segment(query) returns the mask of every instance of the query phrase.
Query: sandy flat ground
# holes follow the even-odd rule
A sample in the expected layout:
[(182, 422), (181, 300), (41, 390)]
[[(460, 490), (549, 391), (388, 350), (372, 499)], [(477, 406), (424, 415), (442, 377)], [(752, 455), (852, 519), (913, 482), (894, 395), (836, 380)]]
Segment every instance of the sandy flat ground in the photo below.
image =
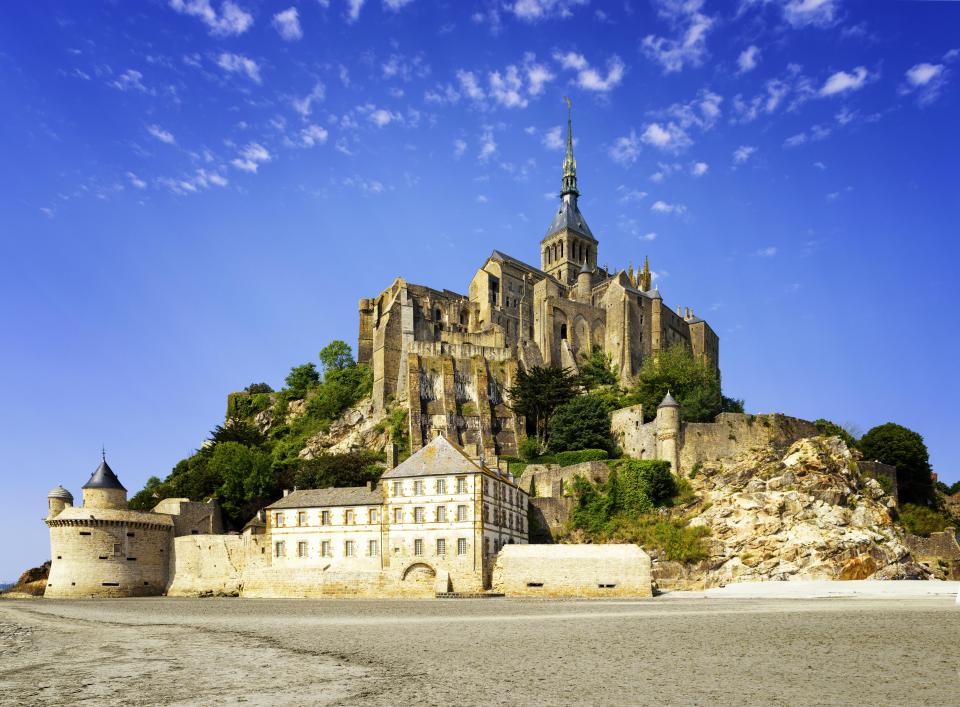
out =
[(883, 599), (722, 599), (700, 598), (594, 602), (491, 599), (473, 600), (374, 601), (210, 599), (46, 600), (0, 601), (0, 704), (372, 704), (376, 705), (743, 704), (960, 704), (960, 665), (956, 650), (960, 636), (960, 609), (951, 597)]

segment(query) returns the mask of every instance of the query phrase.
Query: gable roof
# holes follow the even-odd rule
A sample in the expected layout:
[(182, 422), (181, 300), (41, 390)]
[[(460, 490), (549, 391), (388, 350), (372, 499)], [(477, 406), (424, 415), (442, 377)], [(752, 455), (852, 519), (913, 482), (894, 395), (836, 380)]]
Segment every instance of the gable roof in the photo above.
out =
[(442, 435), (438, 435), (432, 441), (396, 467), (384, 473), (381, 479), (389, 479), (452, 474), (483, 473), (483, 468), (472, 460), (459, 448), (450, 442)]
[(360, 506), (379, 505), (383, 502), (381, 490), (377, 486), (372, 489), (361, 487), (334, 487), (318, 489), (294, 490), (284, 497), (265, 507), (269, 509), (305, 508), (333, 506)]

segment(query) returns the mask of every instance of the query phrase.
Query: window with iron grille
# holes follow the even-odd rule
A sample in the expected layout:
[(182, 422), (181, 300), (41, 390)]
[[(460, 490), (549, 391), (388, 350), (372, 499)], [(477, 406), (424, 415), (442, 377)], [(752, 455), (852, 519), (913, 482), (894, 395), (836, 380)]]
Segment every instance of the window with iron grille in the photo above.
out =
[(446, 505), (440, 505), (436, 507), (436, 522), (446, 522)]
[(377, 557), (379, 553), (378, 540), (370, 540), (368, 544), (368, 555), (372, 557)]
[(417, 523), (424, 523), (424, 507), (414, 507), (414, 521)]
[(393, 496), (402, 496), (402, 482), (398, 481), (393, 481)]
[(467, 521), (467, 505), (457, 505), (457, 521)]
[(436, 492), (438, 495), (442, 495), (446, 493), (446, 486), (445, 479), (438, 479), (436, 482)]
[(444, 556), (446, 551), (445, 548), (445, 539), (439, 537), (436, 541), (436, 554), (439, 556)]
[(459, 538), (457, 542), (457, 549), (458, 555), (467, 555), (467, 538)]
[(277, 541), (275, 544), (275, 557), (279, 558), (284, 556), (285, 552), (285, 545), (284, 541)]
[(298, 526), (305, 526), (307, 523), (307, 513), (304, 511), (299, 511), (297, 516), (297, 520)]
[(414, 540), (414, 556), (423, 556), (423, 540), (418, 538)]
[(369, 509), (369, 524), (376, 524), (378, 521), (378, 509)]
[(467, 493), (467, 479), (464, 477), (457, 477), (457, 493), (460, 494)]
[(297, 556), (300, 558), (304, 558), (308, 556), (308, 545), (307, 541), (298, 541)]
[(330, 541), (323, 541), (321, 547), (321, 555), (324, 557), (331, 557), (332, 555), (331, 549), (331, 545)]
[(394, 508), (394, 523), (403, 523), (403, 512), (402, 508)]
[(422, 480), (416, 480), (414, 483), (414, 495), (418, 496), (422, 496), (424, 491), (424, 485)]
[(277, 527), (284, 527), (284, 513), (275, 513), (274, 524)]
[(325, 510), (321, 512), (321, 525), (325, 526), (330, 525), (330, 511)]
[(346, 557), (354, 557), (354, 541), (345, 541), (344, 549), (344, 553)]

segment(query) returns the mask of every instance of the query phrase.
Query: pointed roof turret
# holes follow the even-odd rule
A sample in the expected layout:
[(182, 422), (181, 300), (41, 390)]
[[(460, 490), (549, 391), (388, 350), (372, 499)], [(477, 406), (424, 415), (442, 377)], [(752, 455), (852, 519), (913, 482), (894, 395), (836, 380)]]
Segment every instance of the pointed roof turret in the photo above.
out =
[(101, 463), (94, 472), (87, 483), (81, 488), (86, 489), (93, 488), (106, 489), (117, 489), (127, 491), (121, 483), (116, 475), (106, 462), (105, 455)]
[(576, 171), (576, 161), (573, 154), (572, 123), (571, 112), (571, 101), (568, 97), (564, 97), (568, 108), (568, 118), (566, 148), (566, 152), (563, 167), (563, 175), (561, 196), (568, 194), (578, 195)]
[(658, 408), (667, 407), (679, 407), (679, 405), (668, 390), (663, 400), (659, 405)]
[(581, 267), (579, 273), (582, 274), (590, 274), (593, 272), (593, 268), (589, 266), (589, 265), (586, 259), (584, 259)]

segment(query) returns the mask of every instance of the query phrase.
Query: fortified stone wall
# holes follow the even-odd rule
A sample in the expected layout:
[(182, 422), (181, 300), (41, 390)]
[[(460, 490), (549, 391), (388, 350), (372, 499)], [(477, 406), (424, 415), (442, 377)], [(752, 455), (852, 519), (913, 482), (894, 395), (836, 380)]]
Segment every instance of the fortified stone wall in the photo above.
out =
[(219, 534), (223, 532), (223, 528), (219, 503), (214, 499), (207, 502), (195, 502), (185, 498), (168, 498), (161, 501), (154, 507), (153, 512), (172, 515), (175, 536)]
[(243, 583), (244, 572), (269, 564), (269, 549), (263, 535), (185, 535), (174, 539), (170, 560), (170, 580), (165, 593), (170, 596), (239, 595)]
[(566, 489), (570, 487), (575, 477), (582, 476), (597, 483), (605, 483), (609, 475), (609, 468), (603, 461), (591, 461), (564, 467), (553, 464), (533, 464), (526, 467), (517, 484), (532, 497), (551, 497), (558, 498), (564, 495)]
[(410, 573), (405, 578), (396, 573), (375, 571), (330, 571), (317, 567), (296, 569), (287, 567), (283, 568), (262, 567), (252, 569), (244, 573), (241, 596), (260, 598), (323, 598), (327, 597), (350, 598), (379, 597), (432, 597), (435, 593), (435, 577), (428, 573)]
[(926, 566), (945, 579), (952, 580), (960, 580), (960, 544), (957, 539), (957, 533), (955, 528), (949, 527), (942, 532), (931, 533), (930, 537), (923, 537), (910, 534), (905, 535), (905, 544), (917, 562)]
[[(137, 519), (147, 514), (125, 511), (111, 511), (112, 519), (92, 519), (74, 520), (57, 518), (50, 521), (51, 547), (53, 559), (45, 596), (54, 598), (95, 596), (100, 597), (149, 596), (162, 594), (166, 586), (168, 573), (168, 549), (172, 526), (168, 516), (158, 516), (166, 521), (146, 522)], [(104, 509), (93, 514), (100, 515), (109, 513)]]
[(493, 572), (493, 590), (509, 596), (647, 597), (652, 596), (651, 567), (650, 557), (634, 544), (604, 545), (507, 545), (499, 553)]

